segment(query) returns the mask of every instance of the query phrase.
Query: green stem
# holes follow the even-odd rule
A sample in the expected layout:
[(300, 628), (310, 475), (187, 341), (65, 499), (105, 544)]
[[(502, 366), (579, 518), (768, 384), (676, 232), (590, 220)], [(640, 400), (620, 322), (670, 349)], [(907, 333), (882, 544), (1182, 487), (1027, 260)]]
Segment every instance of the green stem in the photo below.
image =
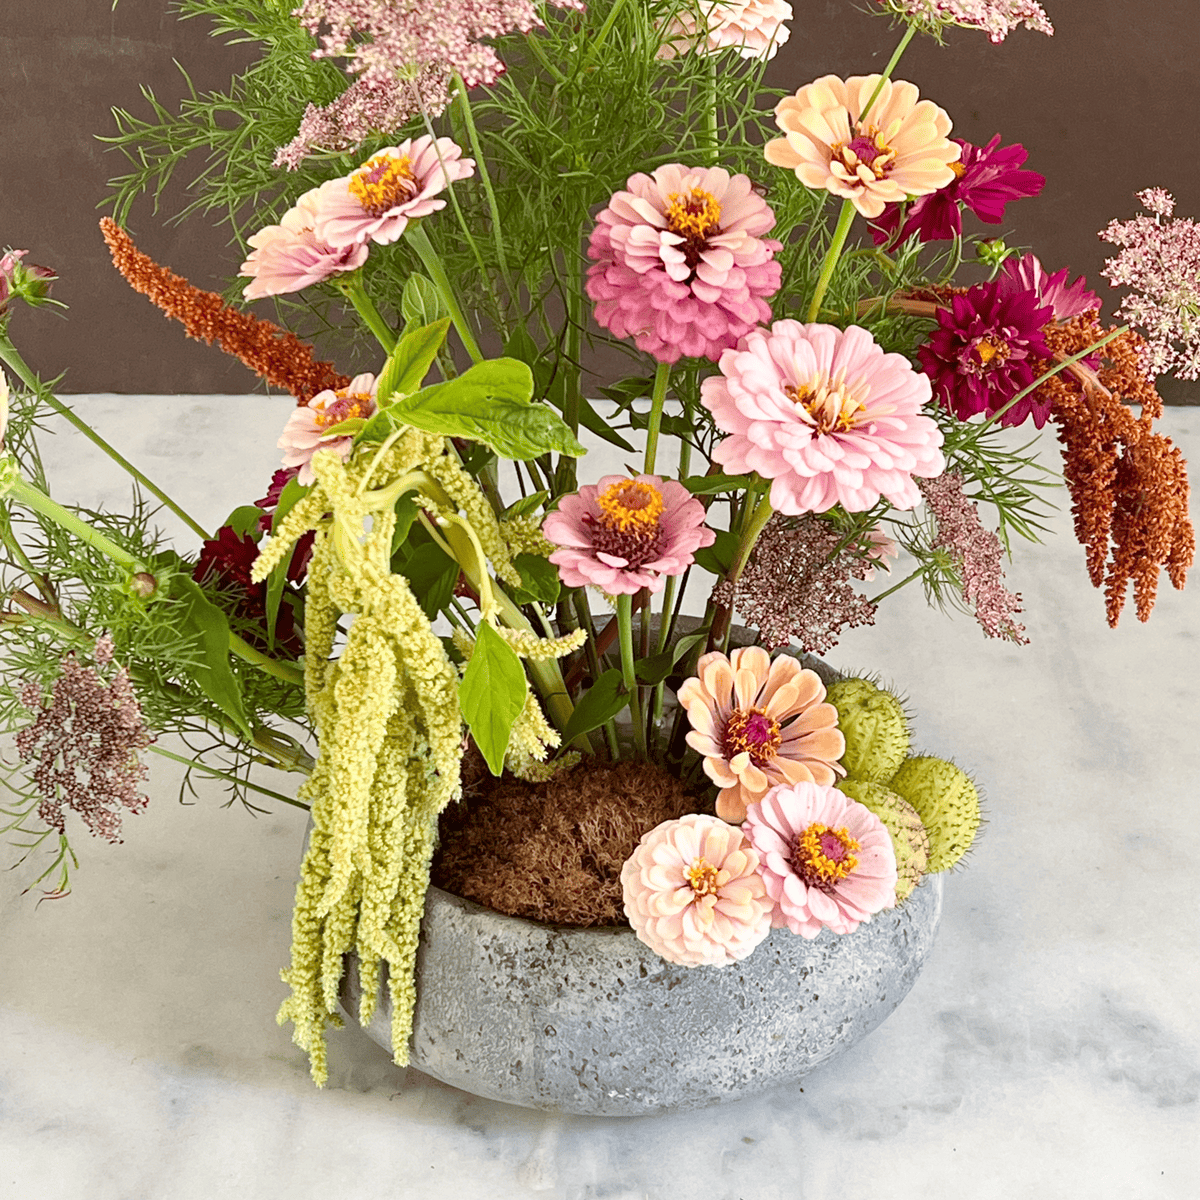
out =
[(276, 660), (256, 649), (238, 635), (230, 631), (230, 652), (242, 660), (258, 667), (266, 673), (285, 682), (301, 687), (305, 684), (303, 670), (293, 665)]
[[(581, 408), (584, 401), (582, 394), (580, 359), (583, 318), (583, 261), (580, 251), (583, 231), (581, 226), (572, 245), (568, 247), (565, 264), (566, 271), (565, 302), (567, 319), (565, 361), (559, 365), (566, 373), (562, 417), (574, 435), (578, 433)], [(577, 479), (577, 463), (575, 458), (563, 454), (558, 461), (555, 486), (559, 494), (575, 491)]]
[(415, 250), (442, 297), (457, 332), (474, 364), (483, 361), (483, 355), (458, 302), (452, 286), (439, 257), (423, 228), (416, 222), (411, 222), (406, 231), (406, 237)]
[(38, 590), (46, 602), (57, 608), (58, 599), (48, 579), (38, 571), (21, 546), (12, 527), (11, 520), (6, 510), (0, 509), (0, 539), (14, 559)]
[(139, 484), (182, 520), (204, 541), (212, 540), (210, 534), (159, 487), (135, 467), (70, 408), (53, 395), (28, 367), (5, 332), (0, 331), (0, 358), (40, 400), (48, 405), (105, 453)]
[(705, 106), (706, 137), (711, 164), (715, 165), (719, 161), (720, 145), (717, 106), (717, 59), (711, 54), (708, 59), (707, 88), (707, 102)]
[(814, 293), (805, 320), (810, 323), (816, 321), (824, 297), (845, 243), (856, 211), (852, 201), (846, 198), (843, 204), (830, 246), (824, 259)]
[(13, 500), (52, 520), (86, 544), (100, 551), (133, 574), (144, 572), (146, 568), (145, 564), (40, 490), (22, 479), (18, 479), (7, 493)]
[[(768, 493), (762, 497), (757, 506), (743, 524), (738, 547), (726, 579), (735, 588), (761, 532), (773, 513)], [(720, 605), (716, 609), (708, 641), (709, 650), (715, 649), (719, 645), (723, 653), (727, 651), (727, 642), (733, 611), (732, 605)]]
[(356, 271), (336, 279), (336, 285), (350, 301), (355, 309), (389, 356), (394, 350), (398, 340), (395, 333), (384, 319), (366, 291), (360, 272)]
[(875, 596), (870, 598), (869, 601), (872, 605), (877, 605), (884, 599), (925, 574), (927, 569), (922, 566), (896, 584)]
[(908, 45), (915, 34), (917, 28), (910, 24), (885, 68), (871, 96), (859, 117), (859, 121), (865, 121), (873, 105), (883, 88), (884, 83), (889, 79)]
[(582, 71), (587, 69), (596, 58), (616, 21), (627, 0), (614, 0), (613, 4), (605, 21), (593, 41), (586, 55), (584, 55), (578, 69)]
[(644, 464), (644, 474), (654, 475), (658, 441), (660, 432), (662, 414), (671, 368), (667, 362), (659, 362), (656, 368), (648, 422)]
[(622, 673), (623, 679), (628, 695), (635, 751), (638, 757), (645, 758), (647, 754), (644, 723), (642, 717), (639, 686), (636, 677), (634, 662), (632, 619), (632, 595), (627, 593), (616, 597)]
[(229, 773), (210, 766), (202, 761), (187, 758), (164, 749), (155, 744), (147, 748), (157, 755), (185, 765), (190, 769), (198, 769), (211, 776), (226, 780), (236, 785), (309, 812), (310, 806), (297, 799), (259, 785)]

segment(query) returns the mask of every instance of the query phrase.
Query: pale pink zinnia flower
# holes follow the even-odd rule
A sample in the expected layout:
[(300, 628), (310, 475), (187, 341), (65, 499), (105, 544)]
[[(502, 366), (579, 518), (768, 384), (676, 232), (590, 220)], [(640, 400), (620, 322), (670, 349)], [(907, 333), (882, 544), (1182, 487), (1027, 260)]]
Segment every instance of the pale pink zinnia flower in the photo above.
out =
[(612, 474), (561, 499), (558, 509), (546, 517), (541, 530), (546, 538), (560, 547), (548, 559), (558, 567), (561, 580), (567, 587), (596, 586), (609, 595), (633, 594), (644, 587), (655, 593), (662, 590), (666, 577), (680, 575), (691, 564), (696, 550), (714, 544), (716, 533), (704, 525), (705, 509), (681, 484), (644, 474), (631, 478)]
[(761, 237), (775, 225), (774, 215), (744, 174), (731, 176), (723, 168), (692, 168), (672, 163), (650, 174), (636, 173), (599, 214), (587, 253), (596, 263), (589, 269), (586, 290), (595, 303), (595, 321), (618, 337), (634, 337), (636, 346), (662, 362), (673, 363), (682, 355), (715, 359), (772, 313), (765, 299), (779, 288), (782, 266), (772, 258), (782, 243)]
[(835, 788), (809, 783), (774, 788), (761, 803), (751, 805), (742, 828), (762, 857), (761, 871), (773, 904), (772, 927), (786, 927), (805, 938), (815, 938), (825, 926), (838, 935), (852, 932), (873, 914), (894, 906), (897, 869), (893, 845), (887, 829), (873, 813)]
[(758, 871), (760, 859), (741, 830), (707, 815), (690, 814), (662, 824), (645, 834), (621, 870), (625, 912), (638, 938), (665, 960), (685, 966), (725, 966), (745, 958), (769, 935), (772, 905)]
[(863, 216), (876, 219), (887, 205), (934, 192), (955, 180), (955, 173), (949, 164), (958, 160), (962, 147), (947, 138), (953, 125), (945, 111), (929, 100), (920, 100), (918, 87), (905, 81), (885, 80), (868, 114), (863, 111), (880, 81), (880, 75), (856, 76), (844, 80), (828, 74), (781, 101), (775, 108), (776, 122), (786, 136), (769, 141), (763, 150), (768, 163), (793, 170), (804, 185), (850, 199)]
[(369, 255), (366, 243), (333, 248), (317, 238), (314, 229), (320, 209), (320, 189), (312, 189), (300, 197), (294, 206), (285, 213), (278, 224), (267, 226), (250, 237), (247, 243), (253, 248), (238, 274), (252, 278), (243, 293), (246, 300), (299, 291), (334, 275), (361, 267)]
[(838, 762), (845, 751), (845, 740), (837, 725), (837, 709), (825, 702), (826, 690), (819, 676), (785, 653), (773, 661), (761, 646), (736, 649), (729, 658), (717, 651), (700, 657), (696, 676), (685, 681), (676, 693), (692, 727), (686, 743), (703, 756), (703, 768), (710, 779), (721, 787), (715, 810), (725, 821), (743, 821), (749, 803), (762, 799), (773, 785), (805, 781), (831, 785), (843, 771)]
[(403, 233), (409, 221), (429, 215), (445, 206), (446, 200), (437, 197), (449, 183), (464, 179), (474, 174), (475, 160), (461, 158), (462, 149), (449, 138), (424, 135), (381, 150), (349, 175), (321, 184), (315, 235), (330, 246), (341, 247), (370, 240), (380, 244), (394, 243)]
[(932, 396), (930, 381), (899, 354), (884, 352), (865, 329), (781, 320), (766, 330), (756, 330), (720, 357), (721, 373), (703, 380), (701, 394), (718, 427), (730, 435), (715, 448), (713, 458), (733, 473), (753, 471), (772, 481), (770, 500), (776, 511), (790, 515), (825, 511), (840, 503), (847, 512), (867, 511), (883, 496), (899, 509), (911, 509), (921, 500), (912, 476), (936, 476), (943, 470), (942, 435), (935, 421), (919, 412)]
[(788, 0), (693, 0), (685, 3), (664, 25), (661, 32), (664, 41), (656, 57), (670, 60), (691, 50), (712, 55), (728, 48), (736, 49), (741, 57), (769, 60), (774, 57), (779, 47), (788, 40), (791, 31), (782, 23), (793, 18), (793, 9)]
[(344, 421), (355, 418), (370, 418), (377, 410), (375, 398), (376, 380), (374, 375), (368, 373), (355, 376), (347, 387), (336, 391), (327, 389), (314, 396), (308, 403), (293, 410), (277, 444), (285, 452), (282, 460), (285, 467), (300, 468), (296, 480), (306, 487), (315, 481), (310, 461), (317, 450), (334, 449), (344, 461), (350, 454), (353, 438), (349, 436), (329, 436), (323, 431)]

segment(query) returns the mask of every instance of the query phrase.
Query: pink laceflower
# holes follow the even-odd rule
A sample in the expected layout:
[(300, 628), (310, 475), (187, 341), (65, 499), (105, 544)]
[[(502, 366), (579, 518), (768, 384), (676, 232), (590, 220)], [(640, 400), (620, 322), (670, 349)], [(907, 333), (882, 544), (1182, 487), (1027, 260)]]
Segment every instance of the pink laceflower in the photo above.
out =
[(1023, 23), (1026, 28), (1049, 35), (1053, 35), (1053, 29), (1042, 6), (1034, 0), (877, 0), (893, 12), (914, 20), (929, 31), (936, 32), (944, 25), (956, 25), (985, 31), (993, 43), (1002, 42), (1007, 35)]
[(773, 904), (772, 925), (812, 939), (826, 926), (837, 934), (850, 933), (875, 913), (894, 906), (897, 871), (894, 848), (888, 831), (871, 811), (834, 788), (809, 783), (775, 787), (762, 802), (750, 805), (743, 830), (763, 860), (760, 869)]
[(755, 472), (772, 481), (770, 500), (776, 511), (789, 515), (826, 511), (838, 503), (849, 512), (866, 511), (883, 496), (901, 510), (913, 508), (921, 499), (912, 476), (932, 477), (943, 471), (942, 435), (934, 420), (920, 412), (931, 397), (930, 381), (899, 354), (885, 353), (866, 330), (784, 320), (750, 334), (720, 358), (720, 373), (704, 380), (700, 392), (718, 427), (730, 435), (715, 448), (712, 458), (732, 473)]
[(278, 442), (279, 448), (284, 450), (283, 463), (285, 467), (299, 467), (297, 481), (306, 487), (315, 481), (310, 461), (317, 450), (333, 449), (345, 460), (349, 455), (353, 439), (349, 436), (328, 435), (324, 431), (346, 420), (371, 417), (378, 410), (375, 399), (376, 381), (374, 374), (356, 375), (345, 389), (321, 391), (308, 402), (292, 411)]
[(775, 225), (774, 215), (745, 175), (731, 175), (721, 168), (692, 168), (673, 163), (650, 174), (636, 173), (599, 214), (587, 254), (597, 262), (589, 269), (586, 291), (595, 302), (594, 319), (618, 337), (633, 337), (637, 346), (662, 362), (673, 363), (683, 356), (716, 358), (759, 323), (770, 319), (771, 311), (765, 299), (779, 288), (782, 267), (772, 259), (781, 243), (761, 237)]
[(793, 19), (793, 9), (788, 0), (687, 0), (661, 29), (663, 43), (656, 57), (670, 59), (689, 52), (715, 54), (727, 49), (736, 49), (741, 57), (768, 60), (774, 57), (779, 47), (789, 39), (790, 32), (784, 22)]
[(267, 226), (250, 237), (247, 242), (253, 248), (238, 273), (251, 278), (243, 293), (246, 300), (299, 291), (339, 273), (350, 271), (362, 266), (369, 254), (366, 243), (333, 248), (316, 237), (314, 230), (320, 207), (320, 189), (312, 189), (300, 197), (294, 206), (285, 213), (278, 224)]
[(561, 580), (569, 587), (596, 586), (609, 595), (631, 594), (645, 587), (654, 593), (662, 590), (666, 577), (682, 574), (691, 563), (697, 549), (714, 544), (716, 533), (704, 525), (705, 509), (681, 484), (645, 474), (631, 478), (612, 474), (561, 499), (558, 509), (546, 517), (541, 530), (546, 538), (560, 547), (548, 559), (558, 567)]
[[(880, 80), (880, 75), (857, 76), (844, 80), (828, 74), (781, 101), (775, 108), (776, 122), (786, 136), (768, 142), (763, 150), (768, 163), (793, 170), (802, 183), (851, 200), (863, 217), (877, 218), (888, 204), (938, 191), (956, 177), (950, 164), (959, 158), (961, 147), (947, 138), (952, 126), (948, 114), (929, 100), (920, 100), (916, 85), (903, 81)], [(877, 86), (879, 95), (865, 112)]]
[(424, 217), (444, 207), (447, 201), (438, 197), (448, 184), (473, 175), (475, 160), (462, 158), (462, 149), (449, 138), (424, 135), (381, 150), (348, 176), (325, 182), (319, 189), (320, 212), (315, 228), (316, 237), (336, 248), (370, 240), (383, 245), (393, 243), (402, 235), (410, 220)]

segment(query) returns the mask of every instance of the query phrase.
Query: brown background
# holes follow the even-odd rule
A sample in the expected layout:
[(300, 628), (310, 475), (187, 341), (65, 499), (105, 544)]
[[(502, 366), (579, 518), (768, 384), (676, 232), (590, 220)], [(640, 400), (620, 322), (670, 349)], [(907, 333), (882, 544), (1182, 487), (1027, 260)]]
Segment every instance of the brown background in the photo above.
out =
[[(176, 325), (162, 320), (114, 274), (96, 226), (108, 176), (123, 171), (124, 160), (94, 139), (113, 130), (111, 106), (149, 116), (138, 85), (146, 84), (172, 110), (186, 89), (173, 59), (185, 65), (198, 91), (221, 87), (254, 57), (254, 47), (224, 45), (211, 37), (203, 19), (180, 23), (164, 0), (93, 0), (28, 0), (8, 5), (0, 35), (0, 128), (5, 145), (0, 171), (0, 244), (30, 250), (30, 261), (53, 266), (62, 276), (53, 294), (70, 305), (69, 322), (46, 311), (17, 310), (11, 331), (33, 365), (48, 377), (70, 368), (61, 390), (139, 393), (246, 392), (257, 386), (253, 376), (218, 350), (185, 340)], [(1176, 194), (1179, 214), (1200, 217), (1200, 146), (1195, 131), (1200, 98), (1200, 7), (1195, 0), (1044, 0), (1057, 32), (1053, 39), (1021, 29), (996, 47), (981, 33), (951, 29), (944, 49), (921, 37), (909, 47), (898, 71), (951, 113), (955, 134), (980, 144), (1000, 132), (1005, 143), (1020, 141), (1029, 149), (1028, 166), (1048, 176), (1043, 194), (1009, 208), (1011, 241), (1034, 247), (1049, 271), (1067, 265), (1087, 277), (1111, 311), (1117, 299), (1098, 274), (1109, 248), (1095, 234), (1110, 220), (1139, 212), (1134, 191), (1160, 185)], [(792, 37), (770, 68), (768, 83), (791, 91), (825, 72), (846, 75), (882, 69), (899, 36), (886, 19), (871, 14), (872, 0), (793, 0)], [(228, 245), (228, 231), (193, 219), (180, 227), (167, 222), (185, 196), (182, 187), (165, 197), (158, 215), (146, 201), (134, 209), (130, 227), (144, 250), (201, 286), (218, 289), (235, 273), (241, 255)], [(1200, 385), (1163, 382), (1167, 399), (1200, 403)], [(202, 169), (181, 170), (179, 185)]]

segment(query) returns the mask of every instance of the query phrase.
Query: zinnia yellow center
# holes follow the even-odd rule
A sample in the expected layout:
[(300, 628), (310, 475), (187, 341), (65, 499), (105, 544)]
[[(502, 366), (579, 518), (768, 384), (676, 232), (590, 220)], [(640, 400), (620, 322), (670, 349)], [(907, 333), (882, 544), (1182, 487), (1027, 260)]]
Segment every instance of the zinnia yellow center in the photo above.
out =
[(339, 391), (334, 401), (322, 409), (314, 410), (314, 421), (319, 428), (326, 428), (350, 419), (371, 415), (374, 402), (368, 393), (352, 393)]
[(692, 188), (686, 196), (678, 193), (668, 195), (668, 204), (664, 213), (672, 231), (685, 237), (690, 242), (701, 242), (718, 230), (722, 211), (720, 204), (712, 194), (699, 188)]
[(781, 743), (780, 724), (771, 718), (760, 708), (734, 709), (727, 722), (722, 746), (728, 760), (741, 753), (748, 753), (753, 763), (760, 767), (767, 765), (776, 755)]
[(348, 189), (358, 200), (363, 209), (372, 216), (379, 216), (412, 196), (417, 190), (416, 180), (411, 168), (411, 161), (407, 155), (393, 156), (385, 153), (373, 157), (349, 177)]
[(865, 406), (861, 401), (862, 388), (859, 396), (852, 395), (841, 379), (829, 380), (819, 377), (814, 383), (797, 385), (786, 384), (783, 389), (786, 396), (809, 416), (818, 433), (844, 432), (854, 427), (857, 423), (858, 414), (865, 411)]
[(597, 497), (597, 503), (601, 511), (600, 523), (609, 529), (635, 533), (649, 533), (657, 529), (664, 506), (662, 495), (653, 485), (632, 480), (626, 480), (613, 484)]
[(718, 882), (719, 874), (718, 869), (703, 858), (698, 857), (693, 860), (691, 867), (685, 872), (685, 877), (692, 888), (696, 896), (714, 895), (718, 893)]
[(815, 823), (808, 826), (797, 838), (794, 849), (793, 867), (806, 885), (825, 888), (847, 877), (859, 864), (853, 852), (861, 849), (860, 843), (850, 835), (846, 826), (835, 830), (824, 824)]

